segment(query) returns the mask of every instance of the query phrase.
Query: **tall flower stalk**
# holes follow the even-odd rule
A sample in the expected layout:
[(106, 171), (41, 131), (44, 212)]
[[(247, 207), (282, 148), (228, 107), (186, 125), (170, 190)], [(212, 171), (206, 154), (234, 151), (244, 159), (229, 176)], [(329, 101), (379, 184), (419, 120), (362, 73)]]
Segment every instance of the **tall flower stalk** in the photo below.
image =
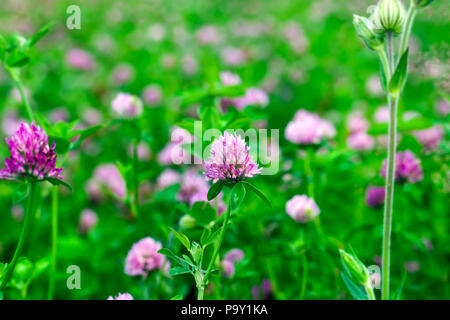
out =
[(11, 156), (5, 159), (5, 168), (0, 170), (0, 179), (11, 180), (16, 180), (20, 183), (25, 183), (29, 184), (29, 197), (27, 210), (20, 237), (12, 260), (8, 267), (6, 274), (0, 286), (0, 290), (4, 289), (8, 283), (14, 271), (17, 261), (20, 256), (25, 240), (30, 228), (30, 220), (34, 216), (36, 197), (36, 183), (43, 181), (48, 181), (55, 185), (64, 184), (61, 179), (60, 173), (62, 169), (56, 167), (57, 156), (55, 150), (55, 142), (50, 147), (47, 134), (38, 126), (32, 122), (31, 124), (21, 123), (20, 127), (15, 134), (10, 139), (6, 139)]
[[(247, 190), (252, 192), (262, 199), (271, 207), (270, 202), (264, 194), (246, 180), (260, 174), (262, 170), (249, 153), (249, 148), (246, 144), (245, 140), (236, 134), (231, 134), (226, 132), (212, 143), (210, 157), (206, 162), (204, 175), (208, 180), (212, 180), (214, 183), (207, 193), (207, 200), (210, 202), (218, 197), (224, 187), (231, 188), (228, 206), (225, 214), (215, 219), (216, 214), (208, 202), (194, 202), (192, 210), (192, 215), (205, 226), (204, 230), (199, 243), (192, 241), (185, 235), (172, 229), (171, 230), (177, 238), (189, 252), (192, 258), (185, 255), (177, 256), (168, 249), (163, 249), (158, 252), (166, 255), (180, 265), (170, 269), (169, 274), (174, 275), (186, 273), (191, 273), (196, 283), (198, 300), (203, 300), (205, 291), (218, 259), (228, 225), (231, 220), (231, 214), (238, 209), (245, 197)], [(205, 249), (210, 245), (214, 246), (209, 262), (204, 263)], [(223, 220), (220, 227), (214, 228)], [(207, 266), (205, 271), (203, 265)], [(216, 229), (213, 233), (212, 228)]]
[[(414, 19), (418, 8), (430, 4), (433, 0), (411, 0), (409, 9), (406, 18), (402, 3), (398, 0), (379, 0), (375, 10), (370, 18), (354, 16), (354, 26), (359, 36), (368, 48), (377, 52), (382, 66), (381, 77), (386, 89), (389, 112), (387, 158), (386, 180), (385, 189), (386, 198), (384, 207), (383, 224), (382, 265), (382, 299), (386, 300), (390, 298), (389, 286), (390, 282), (390, 264), (391, 238), (394, 192), (397, 130), (397, 112), (400, 96), (407, 78), (408, 43)], [(394, 51), (394, 39), (396, 35), (401, 35), (398, 58), (396, 59)]]

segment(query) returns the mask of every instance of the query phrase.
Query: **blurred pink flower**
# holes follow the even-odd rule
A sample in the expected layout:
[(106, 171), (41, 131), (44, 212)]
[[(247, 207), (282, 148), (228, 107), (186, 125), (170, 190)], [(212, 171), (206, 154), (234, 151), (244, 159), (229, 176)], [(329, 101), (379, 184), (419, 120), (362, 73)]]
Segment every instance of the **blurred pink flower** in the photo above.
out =
[(426, 150), (433, 150), (438, 148), (439, 144), (442, 139), (444, 135), (444, 132), (441, 126), (434, 126), (432, 127), (424, 130), (414, 131), (413, 134)]
[[(143, 141), (142, 141), (138, 144), (137, 155), (139, 160), (144, 161), (148, 161), (151, 157), (151, 150), (147, 143)], [(132, 157), (133, 155), (134, 149), (134, 145), (130, 145), (129, 148), (129, 156)]]
[(239, 262), (244, 259), (244, 253), (241, 249), (237, 248), (235, 248), (230, 250), (225, 254), (224, 259), (225, 260), (229, 261), (234, 264)]
[(235, 272), (235, 267), (233, 263), (227, 260), (223, 260), (222, 262), (221, 260), (221, 267), (224, 273), (225, 277), (230, 278), (232, 278)]
[(445, 117), (446, 116), (450, 113), (450, 106), (449, 102), (445, 99), (441, 99), (436, 103), (435, 108), (436, 112), (440, 115)]
[(157, 180), (157, 188), (161, 190), (180, 182), (181, 178), (179, 174), (179, 173), (172, 169), (165, 169), (160, 175)]
[(93, 126), (98, 124), (101, 123), (102, 119), (102, 115), (101, 112), (94, 108), (88, 108), (84, 110), (83, 109), (82, 116), (83, 121), (87, 123), (88, 125)]
[(326, 139), (333, 138), (336, 133), (334, 126), (329, 121), (322, 119), (316, 114), (300, 109), (295, 115), (293, 120), (289, 122), (285, 130), (285, 135), (286, 139), (294, 143), (301, 144), (317, 144)]
[(192, 158), (189, 152), (183, 149), (182, 144), (190, 144), (194, 141), (194, 137), (186, 130), (178, 127), (174, 127), (171, 131), (171, 139), (169, 143), (159, 152), (158, 157), (158, 162), (163, 165), (176, 164), (190, 164), (192, 159)]
[(211, 25), (207, 25), (202, 27), (196, 31), (196, 36), (199, 42), (203, 44), (219, 44), (221, 41), (221, 37), (216, 27)]
[(132, 276), (142, 276), (145, 278), (149, 272), (158, 269), (162, 268), (165, 261), (165, 256), (157, 252), (157, 251), (161, 249), (162, 247), (161, 243), (156, 241), (150, 237), (146, 237), (137, 242), (133, 245), (126, 258), (125, 267), (125, 274)]
[(349, 132), (352, 133), (364, 132), (368, 130), (370, 124), (362, 114), (363, 113), (357, 112), (353, 112), (348, 116), (347, 121), (347, 127)]
[(288, 41), (291, 47), (296, 53), (300, 54), (304, 52), (305, 52), (309, 44), (308, 40), (304, 34), (303, 29), (294, 21), (289, 21), (284, 29), (284, 35), (285, 37)]
[[(419, 181), (423, 179), (423, 173), (420, 159), (416, 158), (416, 156), (409, 150), (402, 152), (397, 152), (395, 160), (395, 177), (396, 181), (414, 183)], [(381, 171), (382, 178), (386, 178), (387, 160), (385, 158)]]
[(358, 132), (351, 134), (347, 139), (347, 144), (351, 149), (365, 151), (373, 149), (374, 145), (374, 138), (366, 133), (367, 132)]
[(310, 198), (305, 195), (296, 195), (286, 203), (286, 211), (295, 221), (304, 223), (313, 220), (320, 212), (319, 208), (315, 202), (314, 199)]
[(108, 300), (134, 300), (134, 299), (131, 294), (127, 293), (118, 293), (118, 296), (114, 297), (112, 296), (108, 297), (107, 301)]
[(221, 58), (224, 64), (230, 66), (238, 66), (244, 64), (247, 60), (247, 56), (245, 52), (241, 49), (232, 47), (227, 47), (222, 50), (221, 54)]
[(147, 30), (147, 33), (150, 39), (156, 42), (160, 42), (161, 41), (165, 38), (166, 34), (166, 30), (164, 25), (160, 23), (156, 23), (154, 24), (149, 26)]
[(221, 71), (219, 75), (221, 81), (224, 86), (233, 86), (241, 84), (241, 79), (238, 74), (227, 71)]
[(177, 200), (184, 202), (190, 202), (193, 196), (199, 196), (195, 194), (201, 193), (200, 194), (206, 193), (209, 189), (209, 185), (203, 176), (195, 171), (194, 169), (190, 169), (182, 176), (182, 180), (180, 189), (177, 195)]
[(120, 85), (131, 82), (134, 79), (135, 75), (135, 70), (133, 66), (131, 64), (127, 63), (120, 63), (113, 69), (112, 73), (112, 77), (116, 85)]
[(376, 207), (381, 206), (384, 204), (385, 196), (385, 187), (377, 186), (369, 186), (366, 191), (366, 204), (370, 207)]
[(150, 84), (143, 89), (142, 94), (143, 101), (147, 104), (151, 106), (153, 106), (157, 105), (161, 102), (162, 98), (162, 90), (160, 86), (155, 84)]
[(382, 106), (376, 109), (374, 116), (374, 121), (378, 123), (387, 123), (389, 120), (389, 108), (386, 106)]
[(182, 65), (183, 71), (187, 76), (191, 76), (197, 73), (199, 68), (198, 63), (195, 57), (191, 55), (185, 55), (182, 60)]
[(126, 118), (135, 118), (140, 116), (143, 112), (142, 105), (142, 101), (137, 97), (133, 95), (125, 93), (119, 93), (114, 99), (111, 104), (112, 109), (118, 116)]
[(88, 52), (81, 49), (75, 48), (74, 49), (70, 49), (66, 55), (66, 61), (70, 67), (81, 70), (86, 71), (93, 70), (95, 65), (94, 59), (93, 58)]
[(84, 209), (81, 214), (78, 226), (78, 230), (83, 234), (87, 233), (98, 224), (98, 217), (96, 213), (91, 209)]
[(404, 264), (405, 269), (409, 272), (411, 273), (415, 273), (419, 271), (420, 267), (420, 263), (417, 261), (406, 261)]
[(97, 166), (92, 177), (87, 183), (87, 191), (92, 198), (97, 199), (102, 196), (102, 188), (105, 187), (111, 192), (119, 199), (124, 199), (126, 195), (127, 191), (126, 184), (121, 174), (115, 165), (111, 164), (104, 164)]

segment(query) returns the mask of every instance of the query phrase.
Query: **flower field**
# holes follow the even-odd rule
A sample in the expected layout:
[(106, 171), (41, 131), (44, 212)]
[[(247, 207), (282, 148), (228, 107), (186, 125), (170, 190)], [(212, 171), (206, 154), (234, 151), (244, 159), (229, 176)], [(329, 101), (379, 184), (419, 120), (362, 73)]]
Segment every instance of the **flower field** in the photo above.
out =
[(92, 0), (75, 4), (70, 1), (3, 0), (0, 4), (0, 260), (0, 300), (30, 299), (69, 300), (299, 300), (450, 299), (449, 177), (450, 135), (448, 2), (438, 0), (254, 1), (177, 0), (125, 1)]

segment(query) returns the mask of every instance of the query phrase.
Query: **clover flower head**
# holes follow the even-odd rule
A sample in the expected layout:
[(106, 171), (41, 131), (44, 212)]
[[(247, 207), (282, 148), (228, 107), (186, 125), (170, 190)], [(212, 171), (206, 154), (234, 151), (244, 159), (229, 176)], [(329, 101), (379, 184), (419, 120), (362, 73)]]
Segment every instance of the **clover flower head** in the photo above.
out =
[(432, 127), (424, 130), (420, 130), (413, 132), (414, 135), (417, 139), (423, 146), (425, 150), (433, 150), (438, 148), (441, 141), (444, 135), (444, 134), (443, 130), (441, 126), (434, 126)]
[(195, 170), (188, 170), (182, 177), (181, 187), (177, 195), (177, 200), (184, 202), (189, 202), (192, 204), (192, 198), (194, 197), (198, 198), (198, 194), (207, 194), (209, 187), (207, 182), (202, 175)]
[(226, 260), (222, 260), (224, 261), (221, 261), (221, 266), (225, 276), (228, 278), (232, 278), (235, 272), (235, 268), (234, 264), (230, 261)]
[(79, 222), (78, 229), (81, 233), (88, 233), (91, 229), (97, 225), (98, 221), (98, 217), (96, 213), (93, 210), (89, 209), (84, 209), (81, 214)]
[(206, 171), (204, 174), (208, 180), (213, 180), (213, 182), (217, 182), (219, 180), (234, 184), (246, 178), (250, 178), (261, 173), (261, 169), (249, 153), (249, 148), (246, 144), (245, 140), (236, 134), (231, 134), (225, 131), (224, 135), (214, 140), (211, 146), (210, 158), (206, 161), (205, 166)]
[(374, 146), (375, 143), (374, 138), (365, 132), (357, 132), (350, 135), (347, 140), (347, 144), (351, 149), (364, 151), (371, 150)]
[[(395, 160), (395, 177), (396, 181), (414, 183), (419, 181), (423, 179), (423, 173), (420, 160), (409, 150), (407, 150), (403, 152), (397, 152)], [(387, 160), (385, 158), (381, 171), (382, 178), (386, 178), (387, 164)]]
[(354, 133), (360, 132), (364, 132), (368, 129), (370, 124), (369, 123), (362, 113), (357, 112), (353, 112), (348, 116), (347, 121), (347, 125), (349, 132)]
[(241, 84), (241, 79), (238, 74), (233, 73), (228, 71), (222, 71), (219, 76), (221, 81), (224, 86), (233, 86)]
[(106, 300), (134, 300), (134, 299), (131, 294), (127, 293), (120, 293), (120, 291), (116, 297), (111, 296)]
[(237, 248), (234, 248), (227, 252), (224, 257), (224, 260), (227, 260), (233, 263), (234, 264), (244, 259), (244, 253), (241, 249)]
[(367, 188), (366, 195), (366, 204), (370, 207), (377, 207), (383, 205), (383, 204), (385, 200), (385, 188), (380, 186), (370, 186)]
[(114, 99), (111, 104), (111, 106), (114, 112), (121, 117), (126, 118), (132, 119), (140, 116), (143, 112), (142, 101), (137, 97), (133, 95), (125, 93), (119, 93)]
[(125, 273), (131, 276), (137, 276), (141, 275), (145, 278), (149, 272), (158, 269), (162, 268), (165, 261), (164, 255), (157, 252), (162, 248), (162, 243), (155, 241), (152, 237), (147, 237), (142, 239), (133, 245), (126, 258), (125, 269)]
[(151, 84), (147, 86), (146, 86), (143, 91), (142, 93), (142, 97), (145, 103), (152, 106), (156, 105), (161, 102), (162, 98), (162, 90), (160, 86), (155, 84)]
[(286, 211), (295, 221), (300, 222), (307, 222), (313, 220), (320, 212), (319, 208), (315, 202), (314, 199), (310, 198), (305, 195), (296, 195), (286, 203)]
[(157, 180), (157, 188), (160, 190), (164, 189), (170, 186), (180, 182), (180, 177), (179, 173), (172, 169), (165, 169), (160, 175)]
[(66, 61), (70, 67), (80, 70), (87, 71), (94, 69), (95, 65), (95, 62), (93, 58), (87, 51), (78, 48), (74, 48), (67, 52), (66, 57)]
[(21, 178), (37, 180), (54, 179), (63, 179), (60, 175), (62, 168), (56, 168), (57, 155), (55, 151), (55, 143), (50, 147), (48, 141), (48, 137), (44, 130), (33, 122), (29, 124), (22, 122), (19, 128), (16, 132), (10, 139), (6, 139), (11, 156), (5, 159), (5, 168), (0, 170), (0, 179), (12, 180)]
[(317, 114), (311, 113), (301, 108), (295, 115), (293, 120), (289, 122), (285, 130), (285, 135), (286, 139), (294, 143), (301, 144), (318, 144), (323, 140), (332, 138), (336, 135), (336, 131), (332, 123), (319, 117)]

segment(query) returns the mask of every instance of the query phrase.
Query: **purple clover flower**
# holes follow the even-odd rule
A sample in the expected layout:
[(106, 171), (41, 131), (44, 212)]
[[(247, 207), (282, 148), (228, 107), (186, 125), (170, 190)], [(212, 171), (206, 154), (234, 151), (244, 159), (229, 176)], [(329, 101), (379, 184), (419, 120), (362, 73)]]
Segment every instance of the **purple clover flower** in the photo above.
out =
[(131, 276), (136, 276), (140, 275), (146, 278), (147, 274), (151, 271), (157, 269), (161, 269), (165, 261), (165, 256), (157, 252), (163, 247), (161, 243), (156, 241), (150, 237), (146, 237), (137, 242), (133, 245), (126, 258), (125, 273)]
[(377, 207), (383, 205), (383, 204), (385, 200), (385, 188), (380, 186), (370, 186), (367, 188), (366, 195), (366, 204), (370, 207)]
[(303, 223), (313, 220), (320, 212), (319, 208), (315, 202), (314, 199), (310, 198), (305, 195), (296, 195), (286, 203), (286, 211), (295, 221)]
[[(423, 179), (423, 173), (420, 160), (409, 150), (407, 150), (403, 152), (397, 152), (395, 162), (395, 177), (396, 181), (414, 183), (419, 181)], [(385, 158), (381, 171), (381, 176), (386, 179), (387, 162)]]
[(208, 180), (213, 180), (214, 183), (220, 180), (230, 183), (236, 183), (246, 178), (249, 178), (261, 173), (261, 169), (249, 153), (249, 148), (241, 137), (236, 134), (232, 135), (225, 131), (224, 135), (214, 140), (211, 146), (211, 151), (210, 158), (206, 161), (205, 166), (206, 171), (204, 174)]
[(20, 178), (39, 180), (51, 179), (63, 179), (60, 175), (62, 168), (56, 168), (57, 155), (54, 150), (56, 146), (54, 142), (51, 147), (49, 146), (48, 137), (44, 130), (33, 122), (29, 124), (22, 122), (18, 130), (10, 139), (6, 138), (7, 143), (11, 154), (10, 158), (5, 158), (5, 168), (0, 170), (0, 179), (14, 180)]

